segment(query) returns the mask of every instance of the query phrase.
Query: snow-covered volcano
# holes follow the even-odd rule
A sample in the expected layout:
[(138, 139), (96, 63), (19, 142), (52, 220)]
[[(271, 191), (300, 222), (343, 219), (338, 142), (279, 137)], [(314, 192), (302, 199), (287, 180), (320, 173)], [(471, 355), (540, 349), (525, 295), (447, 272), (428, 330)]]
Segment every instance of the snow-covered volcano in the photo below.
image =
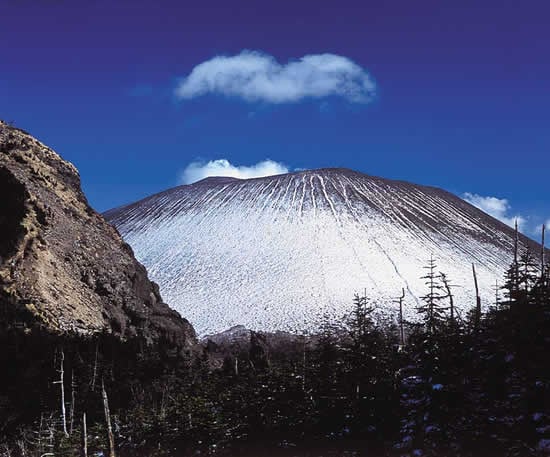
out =
[[(420, 296), (426, 293), (423, 268), (432, 254), (440, 271), (445, 272), (454, 285), (455, 301), (465, 309), (474, 305), (471, 263), (476, 264), (483, 301), (486, 305), (494, 301), (495, 280), (502, 282), (503, 273), (512, 260), (514, 233), (512, 229), (452, 194), (440, 189), (370, 176), (345, 169), (322, 169), (254, 179), (209, 178), (191, 185), (180, 186), (106, 213), (106, 218), (115, 225), (157, 282), (166, 301), (188, 318), (201, 335), (218, 332), (238, 324), (257, 330), (283, 330), (300, 331), (315, 328), (322, 314), (341, 316), (348, 310), (355, 292), (365, 292), (384, 312), (395, 313), (397, 306), (391, 302), (405, 289), (406, 316), (413, 319)], [(538, 253), (537, 244), (521, 236), (521, 245)]]

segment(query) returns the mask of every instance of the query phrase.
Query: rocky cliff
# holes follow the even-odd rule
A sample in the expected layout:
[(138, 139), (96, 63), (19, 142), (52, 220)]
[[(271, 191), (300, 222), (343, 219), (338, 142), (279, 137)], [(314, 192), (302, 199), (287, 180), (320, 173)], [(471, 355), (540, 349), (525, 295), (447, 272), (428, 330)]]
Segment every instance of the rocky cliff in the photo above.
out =
[(118, 232), (90, 207), (81, 189), (79, 174), (76, 168), (48, 147), (25, 132), (0, 121), (0, 324), (6, 328), (17, 327), (27, 333), (39, 328), (57, 334), (90, 335), (98, 333), (109, 333), (123, 340), (139, 337), (153, 343), (161, 341), (182, 349), (190, 349), (195, 343), (195, 334), (191, 324), (162, 302), (157, 285), (149, 281), (146, 270), (134, 257), (132, 250), (122, 239)]

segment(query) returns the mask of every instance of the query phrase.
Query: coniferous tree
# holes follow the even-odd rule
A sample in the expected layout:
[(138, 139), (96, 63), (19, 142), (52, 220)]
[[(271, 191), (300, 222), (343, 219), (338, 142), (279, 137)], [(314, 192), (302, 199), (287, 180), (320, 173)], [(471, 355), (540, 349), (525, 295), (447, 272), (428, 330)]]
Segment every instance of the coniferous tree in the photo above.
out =
[(342, 387), (346, 374), (342, 361), (342, 344), (341, 340), (344, 333), (342, 328), (335, 319), (325, 315), (322, 320), (319, 331), (317, 344), (313, 354), (314, 360), (314, 369), (311, 377), (316, 407), (316, 414), (320, 433), (324, 436), (335, 436), (344, 429), (345, 391)]
[(540, 273), (538, 267), (539, 266), (535, 258), (530, 250), (526, 250), (521, 256), (519, 262), (519, 268), (518, 287), (527, 299), (529, 295), (528, 292), (532, 289), (540, 277)]
[(445, 292), (440, 280), (440, 276), (437, 272), (437, 261), (431, 256), (427, 266), (423, 268), (427, 270), (427, 274), (420, 279), (424, 279), (428, 290), (426, 294), (420, 298), (425, 302), (417, 308), (417, 312), (422, 315), (422, 320), (424, 324), (426, 332), (430, 334), (435, 332), (439, 327), (441, 323), (445, 320), (445, 313), (446, 309), (442, 302), (446, 297)]

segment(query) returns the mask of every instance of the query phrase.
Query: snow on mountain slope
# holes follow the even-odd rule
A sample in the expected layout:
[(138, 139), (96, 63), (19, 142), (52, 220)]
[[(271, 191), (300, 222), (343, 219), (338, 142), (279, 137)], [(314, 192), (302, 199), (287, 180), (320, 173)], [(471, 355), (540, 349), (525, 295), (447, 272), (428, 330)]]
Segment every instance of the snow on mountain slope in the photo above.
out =
[[(503, 273), (512, 259), (514, 236), (513, 230), (457, 197), (440, 189), (374, 177), (344, 169), (322, 169), (254, 179), (209, 178), (191, 185), (176, 187), (127, 206), (108, 211), (105, 215), (132, 247), (167, 301), (190, 320), (200, 335), (218, 332), (239, 324), (255, 330), (313, 330), (324, 313), (339, 317), (348, 311), (355, 292), (366, 292), (384, 312), (395, 314), (396, 308), (392, 301), (405, 287), (406, 317), (414, 319), (419, 298), (426, 293), (422, 270), (431, 254), (455, 286), (456, 303), (467, 309), (474, 304), (471, 262), (476, 263), (484, 305), (494, 301), (495, 280), (502, 282)], [(521, 236), (521, 245), (538, 252), (537, 244)]]

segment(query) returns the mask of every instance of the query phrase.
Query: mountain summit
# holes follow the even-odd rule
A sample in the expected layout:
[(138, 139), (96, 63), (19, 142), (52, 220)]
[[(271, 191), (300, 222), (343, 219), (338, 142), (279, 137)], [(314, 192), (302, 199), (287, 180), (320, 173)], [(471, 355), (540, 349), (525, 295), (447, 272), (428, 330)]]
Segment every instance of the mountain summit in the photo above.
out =
[[(169, 302), (188, 317), (200, 334), (215, 333), (239, 324), (255, 330), (281, 330), (300, 331), (314, 328), (324, 314), (340, 317), (349, 310), (354, 293), (366, 293), (384, 314), (396, 313), (395, 298), (405, 289), (405, 316), (413, 319), (420, 299), (426, 292), (424, 267), (432, 255), (437, 263), (437, 272), (443, 271), (452, 283), (457, 305), (470, 308), (476, 302), (473, 293), (472, 262), (476, 265), (483, 304), (494, 303), (496, 281), (500, 281), (512, 258), (515, 234), (512, 229), (454, 195), (441, 189), (371, 176), (346, 169), (321, 169), (246, 180), (211, 178), (165, 191), (129, 205), (108, 211), (104, 216), (116, 226), (154, 279)], [(539, 253), (540, 245), (520, 235), (520, 248)]]

